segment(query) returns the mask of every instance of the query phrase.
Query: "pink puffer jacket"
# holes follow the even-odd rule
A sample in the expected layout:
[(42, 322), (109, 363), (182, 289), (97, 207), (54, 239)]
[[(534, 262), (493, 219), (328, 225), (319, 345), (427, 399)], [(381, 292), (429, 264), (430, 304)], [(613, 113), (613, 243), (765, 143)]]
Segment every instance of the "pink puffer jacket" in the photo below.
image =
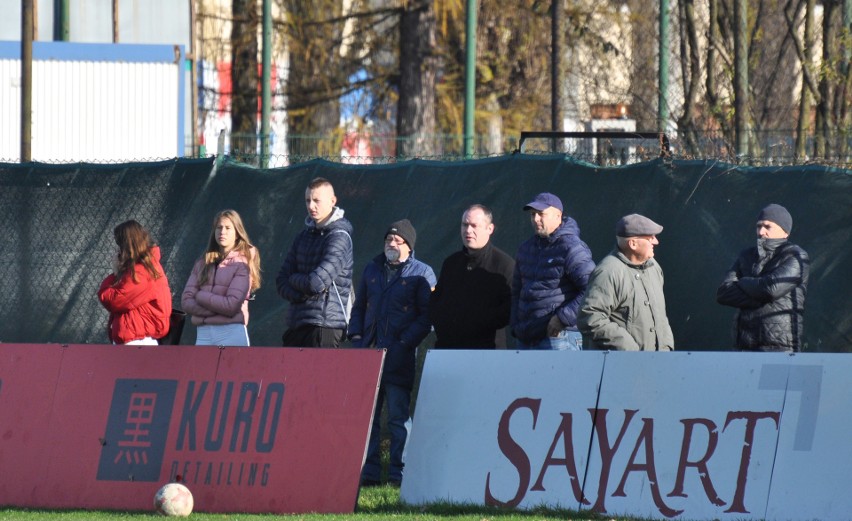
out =
[[(205, 267), (203, 258), (196, 262), (184, 289), (181, 300), (182, 309), (189, 314), (194, 325), (216, 325), (240, 323), (248, 324), (249, 315), (248, 308), (248, 299), (250, 291), (250, 272), (247, 258), (239, 251), (231, 251), (223, 261), (212, 267), (206, 282), (200, 287), (198, 281), (201, 272)], [(257, 252), (252, 249), (252, 256)]]

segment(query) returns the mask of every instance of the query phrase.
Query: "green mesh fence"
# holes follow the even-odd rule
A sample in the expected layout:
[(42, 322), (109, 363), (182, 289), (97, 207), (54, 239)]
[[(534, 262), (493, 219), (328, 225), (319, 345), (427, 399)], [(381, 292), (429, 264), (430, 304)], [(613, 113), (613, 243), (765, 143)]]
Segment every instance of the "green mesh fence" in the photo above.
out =
[[(0, 251), (0, 288), (4, 297), (1, 342), (105, 343), (107, 314), (95, 299), (96, 288), (109, 270), (114, 249), (112, 228), (130, 217), (148, 227), (163, 250), (163, 261), (177, 306), (192, 264), (204, 249), (214, 213), (227, 207), (238, 210), (261, 253), (264, 282), (250, 308), (249, 334), (254, 345), (278, 346), (286, 323), (287, 303), (276, 294), (274, 280), (292, 239), (304, 225), (304, 188), (313, 177), (327, 177), (335, 186), (339, 203), (354, 226), (356, 279), (367, 262), (381, 250), (384, 230), (391, 221), (407, 217), (418, 231), (416, 256), (438, 270), (444, 258), (460, 247), (459, 224), (462, 210), (471, 203), (484, 203), (493, 209), (497, 228), (492, 240), (511, 255), (532, 232), (522, 207), (538, 191), (552, 191), (561, 197), (568, 213), (576, 219), (597, 261), (614, 246), (614, 222), (623, 214), (639, 212), (666, 226), (655, 251), (665, 273), (668, 311), (679, 350), (729, 350), (733, 310), (715, 304), (715, 288), (739, 251), (754, 242), (754, 220), (760, 208), (771, 201), (787, 206), (795, 220), (791, 239), (811, 253), (812, 269), (806, 312), (807, 351), (852, 352), (852, 315), (849, 304), (852, 282), (848, 277), (852, 228), (852, 177), (848, 171), (823, 166), (741, 167), (715, 161), (657, 160), (608, 169), (554, 155), (519, 154), (470, 161), (403, 161), (381, 165), (351, 165), (317, 159), (284, 168), (260, 169), (227, 160), (217, 167), (214, 158), (111, 165), (0, 164), (0, 220), (7, 246)], [(193, 343), (196, 331), (188, 325), (182, 342)]]

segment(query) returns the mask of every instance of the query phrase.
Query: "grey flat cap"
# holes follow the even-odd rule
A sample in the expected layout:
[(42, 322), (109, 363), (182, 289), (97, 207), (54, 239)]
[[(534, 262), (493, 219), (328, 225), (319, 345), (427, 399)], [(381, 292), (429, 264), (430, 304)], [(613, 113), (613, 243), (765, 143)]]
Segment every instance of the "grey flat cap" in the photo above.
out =
[(648, 218), (638, 214), (631, 214), (621, 218), (616, 225), (616, 236), (621, 237), (648, 236), (656, 235), (662, 232), (663, 227)]

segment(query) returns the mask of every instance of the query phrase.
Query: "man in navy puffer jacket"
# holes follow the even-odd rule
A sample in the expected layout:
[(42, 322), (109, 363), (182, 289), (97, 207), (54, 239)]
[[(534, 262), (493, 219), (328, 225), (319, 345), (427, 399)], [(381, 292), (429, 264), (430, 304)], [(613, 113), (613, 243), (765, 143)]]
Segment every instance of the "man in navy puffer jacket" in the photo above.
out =
[(308, 213), (303, 230), (294, 240), (276, 279), (278, 294), (290, 302), (289, 325), (282, 338), (284, 347), (338, 347), (344, 335), (348, 317), (348, 307), (352, 285), (353, 260), (352, 225), (344, 216), (344, 211), (336, 206), (337, 200), (331, 183), (323, 178), (314, 178), (305, 191), (305, 202)]
[(512, 291), (512, 304), (511, 323), (512, 333), (519, 341), (520, 349), (537, 349), (578, 350), (582, 348), (582, 337), (577, 328), (577, 314), (591, 274), (595, 267), (589, 247), (580, 239), (578, 226), (575, 220), (563, 213), (563, 205), (558, 197), (550, 193), (540, 193), (522, 209), (530, 212), (531, 223), (536, 234), (521, 245), (517, 252)]
[(389, 428), (391, 437), (388, 481), (396, 486), (401, 482), (404, 464), (402, 456), (407, 438), (411, 393), (414, 382), (416, 353), (417, 348), (430, 331), (428, 309), (431, 292), (437, 283), (432, 267), (414, 258), (416, 232), (409, 220), (403, 219), (390, 225), (385, 234), (384, 251), (366, 266), (357, 292), (349, 331), (353, 346), (386, 349), (386, 353), (365, 464), (362, 473), (362, 486), (378, 486), (381, 473), (380, 448), (380, 422), (383, 405), (387, 402)]

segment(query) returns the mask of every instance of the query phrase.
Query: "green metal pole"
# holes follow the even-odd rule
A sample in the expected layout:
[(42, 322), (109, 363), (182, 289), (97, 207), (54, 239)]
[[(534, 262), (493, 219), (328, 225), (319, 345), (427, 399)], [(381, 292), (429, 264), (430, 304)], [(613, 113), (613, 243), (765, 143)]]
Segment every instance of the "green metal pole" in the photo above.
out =
[(476, 8), (477, 4), (476, 0), (467, 0), (466, 9), (466, 50), (465, 83), (464, 120), (464, 157), (471, 157), (473, 156), (474, 134), (475, 92), (476, 40), (477, 14)]
[(263, 0), (262, 27), (262, 86), (261, 91), (262, 95), (261, 106), (261, 168), (267, 168), (269, 163), (270, 119), (271, 107), (271, 59), (272, 51), (271, 47), (272, 37), (272, 25), (271, 6), (272, 0)]
[(669, 36), (670, 32), (669, 21), (669, 0), (660, 0), (659, 15), (658, 85), (659, 89), (658, 106), (658, 131), (665, 132), (668, 118), (668, 89), (669, 83), (668, 79), (669, 73)]
[(54, 0), (54, 26), (53, 37), (54, 41), (69, 41), (70, 26), (69, 17), (69, 0)]

